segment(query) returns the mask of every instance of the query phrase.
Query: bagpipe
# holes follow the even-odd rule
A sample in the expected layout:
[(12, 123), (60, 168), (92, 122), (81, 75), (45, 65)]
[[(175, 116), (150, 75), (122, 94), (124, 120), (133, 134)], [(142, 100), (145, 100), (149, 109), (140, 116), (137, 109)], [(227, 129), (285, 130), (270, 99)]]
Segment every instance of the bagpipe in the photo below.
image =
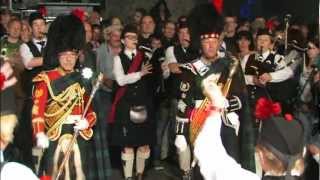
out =
[[(281, 82), (267, 82), (265, 86), (263, 87), (257, 87), (255, 88), (264, 91), (259, 93), (262, 94), (269, 97), (275, 101), (284, 102), (291, 104), (295, 99), (297, 95), (298, 91), (298, 83), (295, 79), (291, 78), (288, 79)], [(276, 60), (274, 58), (269, 60), (268, 59), (264, 60), (263, 59), (262, 54), (261, 52), (256, 54), (254, 58), (249, 59), (246, 65), (246, 70), (245, 74), (252, 75), (259, 77), (261, 75), (265, 73), (269, 73), (277, 71), (276, 70), (276, 66), (277, 66), (276, 62), (271, 62)], [(279, 61), (283, 60), (284, 59), (280, 59)]]
[[(205, 98), (201, 103), (199, 107), (192, 112), (190, 119), (190, 141), (193, 145), (204, 124), (209, 114), (210, 110), (211, 103), (208, 97), (205, 97)], [(229, 70), (226, 82), (223, 84), (218, 84), (219, 87), (221, 87), (222, 94), (225, 98), (228, 95), (231, 85), (234, 74), (236, 73), (239, 66), (240, 61), (233, 56), (229, 56), (232, 60), (232, 61), (229, 66)], [(232, 123), (230, 122), (226, 116), (226, 110), (221, 111), (221, 115), (223, 122), (226, 126), (233, 127)], [(217, 84), (219, 79), (221, 75), (222, 74), (217, 74), (215, 79)]]

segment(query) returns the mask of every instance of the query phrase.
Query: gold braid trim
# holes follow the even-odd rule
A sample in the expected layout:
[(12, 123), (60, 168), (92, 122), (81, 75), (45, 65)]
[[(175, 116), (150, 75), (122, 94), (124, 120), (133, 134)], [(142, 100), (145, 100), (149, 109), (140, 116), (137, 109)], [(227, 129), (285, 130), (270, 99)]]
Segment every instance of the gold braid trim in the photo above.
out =
[[(57, 96), (54, 95), (50, 82), (50, 80), (47, 74), (43, 72), (39, 74), (33, 79), (33, 82), (37, 82), (44, 81), (46, 84), (50, 95), (53, 100), (57, 102), (62, 102), (66, 100), (66, 99), (70, 97), (68, 96), (67, 96), (66, 92), (70, 87), (68, 88), (60, 94)], [(78, 83), (76, 83), (70, 86), (76, 86), (76, 84), (78, 84), (80, 86)]]
[(79, 83), (77, 83), (73, 84), (56, 96), (53, 92), (48, 75), (45, 73), (41, 73), (33, 79), (34, 82), (38, 82), (43, 81), (46, 83), (50, 97), (51, 98), (48, 103), (46, 110), (44, 114), (46, 121), (45, 125), (47, 130), (48, 128), (47, 134), (50, 140), (54, 141), (58, 139), (61, 133), (61, 127), (67, 116), (71, 114), (73, 109), (76, 105), (80, 105), (83, 104), (83, 97), (85, 90), (81, 87)]
[[(81, 87), (79, 83), (76, 83), (70, 86), (65, 90), (55, 97), (51, 86), (49, 76), (45, 73), (41, 73), (33, 79), (34, 82), (44, 81), (48, 88), (49, 93), (52, 99), (47, 106), (46, 112), (44, 113), (46, 121), (45, 126), (47, 130), (48, 128), (47, 134), (50, 140), (55, 141), (60, 137), (62, 125), (67, 116), (71, 114), (73, 109), (77, 105), (81, 105), (83, 112), (84, 108), (84, 102), (83, 98), (85, 91), (85, 89)], [(81, 136), (86, 140), (88, 140), (92, 137), (93, 133), (92, 129), (88, 129), (80, 132)]]
[[(83, 104), (83, 100), (84, 90), (80, 85), (81, 84), (78, 83), (74, 84), (69, 87), (58, 96), (60, 96), (64, 97), (61, 99), (66, 99), (67, 102), (58, 102), (54, 101), (50, 104), (48, 109), (46, 110), (45, 117), (48, 119), (47, 124), (48, 129), (49, 129), (47, 133), (49, 138), (52, 138), (52, 140), (56, 140), (59, 136), (61, 132), (61, 127), (67, 116), (71, 114), (73, 109), (76, 105), (81, 105)], [(48, 120), (52, 118), (52, 121)], [(60, 105), (63, 104), (62, 108)], [(67, 97), (68, 99), (65, 98)]]
[(39, 117), (32, 119), (32, 123), (44, 123), (45, 122), (43, 118)]
[[(76, 83), (67, 88), (67, 89), (57, 96), (52, 95), (54, 94), (50, 92), (51, 97), (53, 97), (54, 96), (53, 100), (58, 103), (61, 104), (63, 104), (63, 106), (54, 113), (49, 114), (45, 113), (45, 116), (50, 117), (57, 116), (55, 115), (59, 114), (69, 106), (72, 102), (74, 99), (74, 102), (77, 102), (76, 99), (71, 98), (75, 96), (79, 93), (77, 92), (81, 92), (81, 88), (79, 84), (77, 83)], [(82, 97), (83, 94), (79, 94), (82, 95), (79, 97)], [(68, 102), (65, 102), (66, 101)]]

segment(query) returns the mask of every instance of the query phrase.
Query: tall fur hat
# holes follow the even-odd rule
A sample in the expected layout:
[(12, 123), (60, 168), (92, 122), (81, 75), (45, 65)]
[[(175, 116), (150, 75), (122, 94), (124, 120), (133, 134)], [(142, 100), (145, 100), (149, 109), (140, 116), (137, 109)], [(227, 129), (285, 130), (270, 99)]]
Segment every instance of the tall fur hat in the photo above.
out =
[(203, 35), (219, 34), (222, 30), (223, 20), (222, 16), (218, 13), (212, 3), (204, 3), (206, 4), (201, 4), (197, 6), (193, 9), (192, 10), (188, 18), (188, 23), (190, 28), (192, 43), (193, 44), (195, 48), (199, 49), (200, 45), (200, 38), (203, 37), (208, 37)]
[(44, 64), (46, 69), (52, 69), (59, 66), (58, 58), (58, 54), (65, 51), (78, 51), (82, 49), (85, 45), (85, 32), (83, 23), (80, 18), (72, 14), (67, 15), (60, 15), (52, 22), (48, 31), (46, 47), (44, 51)]

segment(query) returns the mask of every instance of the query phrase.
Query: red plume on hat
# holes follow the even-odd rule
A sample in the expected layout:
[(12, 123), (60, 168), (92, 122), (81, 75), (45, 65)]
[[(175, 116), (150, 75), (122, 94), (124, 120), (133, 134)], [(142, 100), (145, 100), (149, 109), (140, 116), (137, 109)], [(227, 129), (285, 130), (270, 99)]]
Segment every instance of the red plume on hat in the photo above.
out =
[(48, 11), (46, 7), (44, 6), (40, 6), (38, 12), (44, 17), (48, 16)]
[(83, 22), (85, 19), (85, 11), (84, 10), (79, 8), (76, 8), (72, 10), (71, 14), (77, 17)]
[(43, 175), (45, 176), (41, 176), (40, 179), (41, 180), (52, 180), (52, 178), (53, 177), (49, 176)]
[(273, 19), (269, 19), (265, 24), (266, 28), (269, 30), (274, 30), (275, 28), (275, 23)]
[(256, 104), (255, 109), (255, 115), (257, 119), (264, 120), (269, 119), (270, 117), (279, 115), (281, 112), (281, 108), (280, 103), (276, 102), (274, 102), (271, 100), (264, 97), (260, 98), (259, 98)]
[(219, 15), (221, 15), (223, 11), (223, 0), (212, 0), (212, 3), (216, 10)]

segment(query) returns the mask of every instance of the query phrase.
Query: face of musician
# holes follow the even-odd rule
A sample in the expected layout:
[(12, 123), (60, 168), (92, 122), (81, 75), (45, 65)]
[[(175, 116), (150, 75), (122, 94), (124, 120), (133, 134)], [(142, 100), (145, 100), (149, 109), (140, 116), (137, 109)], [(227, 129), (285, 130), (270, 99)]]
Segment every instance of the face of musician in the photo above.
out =
[(241, 53), (249, 52), (250, 50), (250, 42), (247, 38), (243, 37), (237, 41), (239, 49)]
[(314, 44), (310, 42), (308, 44), (308, 49), (307, 54), (309, 58), (313, 60), (320, 55), (320, 49)]
[(136, 49), (138, 42), (138, 37), (136, 33), (129, 32), (125, 34), (124, 37), (124, 44), (126, 48), (127, 49), (132, 50)]
[(219, 48), (219, 39), (215, 38), (207, 38), (202, 40), (201, 41), (202, 55), (208, 60), (215, 60), (215, 59), (217, 56), (217, 52)]
[(44, 38), (46, 29), (46, 24), (44, 20), (42, 19), (37, 19), (33, 21), (31, 26), (33, 35), (34, 38), (40, 40), (43, 38)]
[(73, 72), (76, 62), (78, 58), (78, 53), (77, 53), (74, 51), (68, 50), (70, 51), (66, 51), (59, 53), (58, 58), (59, 56), (59, 62), (60, 66), (65, 72), (70, 73), (68, 72)]
[(265, 52), (271, 49), (272, 49), (273, 44), (270, 36), (268, 35), (259, 35), (257, 38), (257, 47), (259, 51), (260, 51), (262, 47), (262, 52)]
[(189, 30), (186, 26), (185, 28), (180, 28), (178, 32), (178, 36), (179, 42), (181, 45), (181, 46), (186, 48), (187, 47), (190, 45), (190, 40), (191, 42), (190, 37), (191, 39), (190, 35)]

